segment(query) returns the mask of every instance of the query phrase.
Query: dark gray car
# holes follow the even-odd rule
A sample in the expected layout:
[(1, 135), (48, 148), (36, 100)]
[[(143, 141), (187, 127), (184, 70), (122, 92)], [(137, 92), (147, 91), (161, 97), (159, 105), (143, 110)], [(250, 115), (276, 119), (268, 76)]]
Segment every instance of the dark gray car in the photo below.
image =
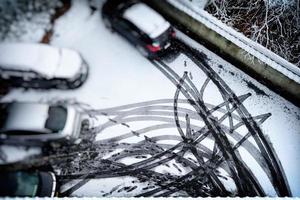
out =
[(55, 175), (51, 172), (27, 172), (20, 171), (16, 172), (0, 172), (0, 197), (54, 197), (56, 190), (56, 179)]

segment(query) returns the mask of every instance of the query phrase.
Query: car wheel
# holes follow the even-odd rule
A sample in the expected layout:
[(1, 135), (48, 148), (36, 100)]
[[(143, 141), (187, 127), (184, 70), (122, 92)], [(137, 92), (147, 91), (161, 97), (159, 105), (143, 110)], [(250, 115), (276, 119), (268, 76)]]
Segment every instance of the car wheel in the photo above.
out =
[(139, 46), (136, 46), (137, 49), (143, 56), (148, 57), (149, 57), (149, 52), (146, 51), (144, 47), (143, 49), (143, 47), (138, 45)]
[(53, 149), (61, 148), (62, 146), (62, 144), (61, 143), (52, 141), (52, 142), (49, 143), (50, 147)]
[(68, 86), (67, 83), (63, 82), (58, 82), (60, 83), (57, 83), (56, 87), (57, 89), (66, 90), (70, 88)]
[(113, 32), (111, 24), (107, 18), (103, 18), (103, 22), (106, 28), (110, 30), (112, 32)]

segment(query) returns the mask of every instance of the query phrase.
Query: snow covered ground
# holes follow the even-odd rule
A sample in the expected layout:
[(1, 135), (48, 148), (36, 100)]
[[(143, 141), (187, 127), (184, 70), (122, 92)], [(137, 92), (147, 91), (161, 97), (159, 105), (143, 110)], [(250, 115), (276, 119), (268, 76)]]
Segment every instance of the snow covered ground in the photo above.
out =
[[(154, 100), (173, 99), (177, 88), (148, 60), (142, 56), (134, 47), (117, 34), (113, 34), (105, 28), (99, 12), (91, 10), (87, 1), (73, 0), (70, 10), (56, 21), (54, 27), (54, 32), (51, 42), (53, 46), (72, 48), (80, 52), (90, 66), (90, 72), (87, 81), (79, 88), (75, 90), (65, 91), (52, 90), (48, 91), (15, 89), (9, 92), (1, 101), (38, 101), (69, 100), (82, 102), (97, 110), (109, 111), (109, 108)], [(282, 98), (219, 57), (193, 41), (178, 31), (178, 37), (195, 48), (207, 55), (210, 64), (213, 69), (226, 83), (234, 92), (238, 96), (251, 93), (250, 97), (245, 100), (244, 105), (253, 116), (269, 113), (272, 115), (261, 125), (262, 131), (271, 141), (282, 164), (294, 196), (300, 196), (300, 176), (298, 168), (300, 161), (300, 109)], [(151, 182), (147, 185), (133, 177), (100, 178), (90, 181), (70, 195), (79, 196), (101, 196), (105, 194), (111, 196), (133, 196), (140, 193), (145, 187), (154, 187)], [(207, 77), (186, 55), (180, 53), (169, 65), (178, 74), (183, 75), (184, 71), (188, 71), (189, 78), (199, 87), (204, 83)], [(217, 105), (224, 101), (218, 90), (213, 84), (209, 83), (203, 94), (204, 101), (211, 105)], [(268, 179), (251, 159), (246, 158), (244, 162), (248, 162), (257, 175), (261, 175), (259, 179), (268, 195), (274, 196), (276, 194)], [(129, 129), (124, 126), (113, 126), (105, 129), (96, 136), (98, 141), (121, 135)], [(188, 172), (183, 167), (179, 167), (170, 162), (170, 169), (163, 166), (156, 168), (156, 172), (169, 173), (177, 175), (181, 175)], [(155, 124), (155, 120), (148, 122), (129, 122), (131, 130), (137, 130)], [(12, 153), (11, 147), (2, 147), (11, 160), (17, 159), (16, 153)], [(170, 129), (163, 130), (163, 134), (178, 135), (175, 126)], [(135, 143), (143, 139), (143, 137), (130, 137), (126, 142)], [(154, 131), (144, 134), (149, 137), (160, 135), (160, 132)], [(68, 189), (75, 181), (63, 186), (63, 190)], [(136, 160), (122, 160), (122, 163), (129, 164)], [(32, 154), (40, 153), (35, 149), (28, 152)], [(195, 120), (195, 124), (200, 126), (202, 122)], [(119, 188), (128, 187), (126, 193)], [(102, 1), (95, 1), (100, 8)], [(168, 141), (167, 144), (173, 144), (172, 141)], [(139, 188), (133, 187), (139, 183)], [(231, 185), (229, 178), (227, 185)], [(174, 195), (187, 195), (178, 193)], [(205, 145), (209, 146), (209, 140)], [(109, 120), (105, 119), (105, 124)]]

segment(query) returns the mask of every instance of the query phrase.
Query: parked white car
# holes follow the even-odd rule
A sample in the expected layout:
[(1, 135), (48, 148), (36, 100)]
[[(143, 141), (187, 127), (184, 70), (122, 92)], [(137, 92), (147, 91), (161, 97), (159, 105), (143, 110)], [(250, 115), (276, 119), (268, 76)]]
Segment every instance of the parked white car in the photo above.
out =
[(50, 141), (63, 140), (74, 140), (78, 138), (80, 133), (82, 120), (81, 115), (73, 106), (55, 105), (39, 103), (23, 102), (14, 102), (10, 103), (0, 103), (0, 137), (3, 142), (24, 143), (37, 142), (37, 144)]
[(11, 87), (37, 88), (48, 89), (52, 88), (65, 89), (73, 89), (82, 85), (87, 78), (88, 72), (88, 68), (87, 64), (77, 51), (69, 49), (53, 47), (48, 45), (42, 44), (12, 43), (0, 43), (0, 81)]

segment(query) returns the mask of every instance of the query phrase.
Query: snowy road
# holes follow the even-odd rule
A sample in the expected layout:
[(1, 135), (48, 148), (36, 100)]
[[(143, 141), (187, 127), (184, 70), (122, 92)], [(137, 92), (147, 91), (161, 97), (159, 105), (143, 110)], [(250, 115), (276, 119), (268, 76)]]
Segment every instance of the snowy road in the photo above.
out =
[[(177, 53), (172, 56), (155, 61), (151, 61), (141, 56), (137, 50), (121, 37), (108, 31), (103, 25), (99, 12), (91, 9), (86, 1), (74, 0), (69, 11), (55, 22), (51, 44), (55, 46), (66, 47), (78, 50), (90, 65), (90, 72), (88, 80), (81, 88), (71, 91), (43, 91), (14, 89), (1, 100), (40, 101), (67, 100), (71, 102), (79, 102), (89, 105), (84, 111), (96, 117), (93, 132), (82, 133), (84, 138), (81, 144), (56, 150), (53, 154), (71, 154), (66, 163), (56, 157), (52, 162), (62, 184), (61, 191), (63, 195), (82, 196), (202, 196), (216, 194), (228, 195), (238, 190), (240, 195), (288, 195), (287, 181), (294, 196), (299, 196), (300, 175), (298, 169), (300, 158), (299, 152), (300, 134), (300, 109), (291, 104), (183, 34), (178, 32), (178, 38), (203, 53), (202, 56), (185, 46), (181, 46), (175, 43)], [(17, 156), (12, 154), (11, 147), (3, 147), (4, 152), (13, 160)], [(32, 155), (40, 152), (30, 149)], [(203, 167), (210, 170), (203, 171)], [(284, 172), (287, 178), (286, 182)]]

